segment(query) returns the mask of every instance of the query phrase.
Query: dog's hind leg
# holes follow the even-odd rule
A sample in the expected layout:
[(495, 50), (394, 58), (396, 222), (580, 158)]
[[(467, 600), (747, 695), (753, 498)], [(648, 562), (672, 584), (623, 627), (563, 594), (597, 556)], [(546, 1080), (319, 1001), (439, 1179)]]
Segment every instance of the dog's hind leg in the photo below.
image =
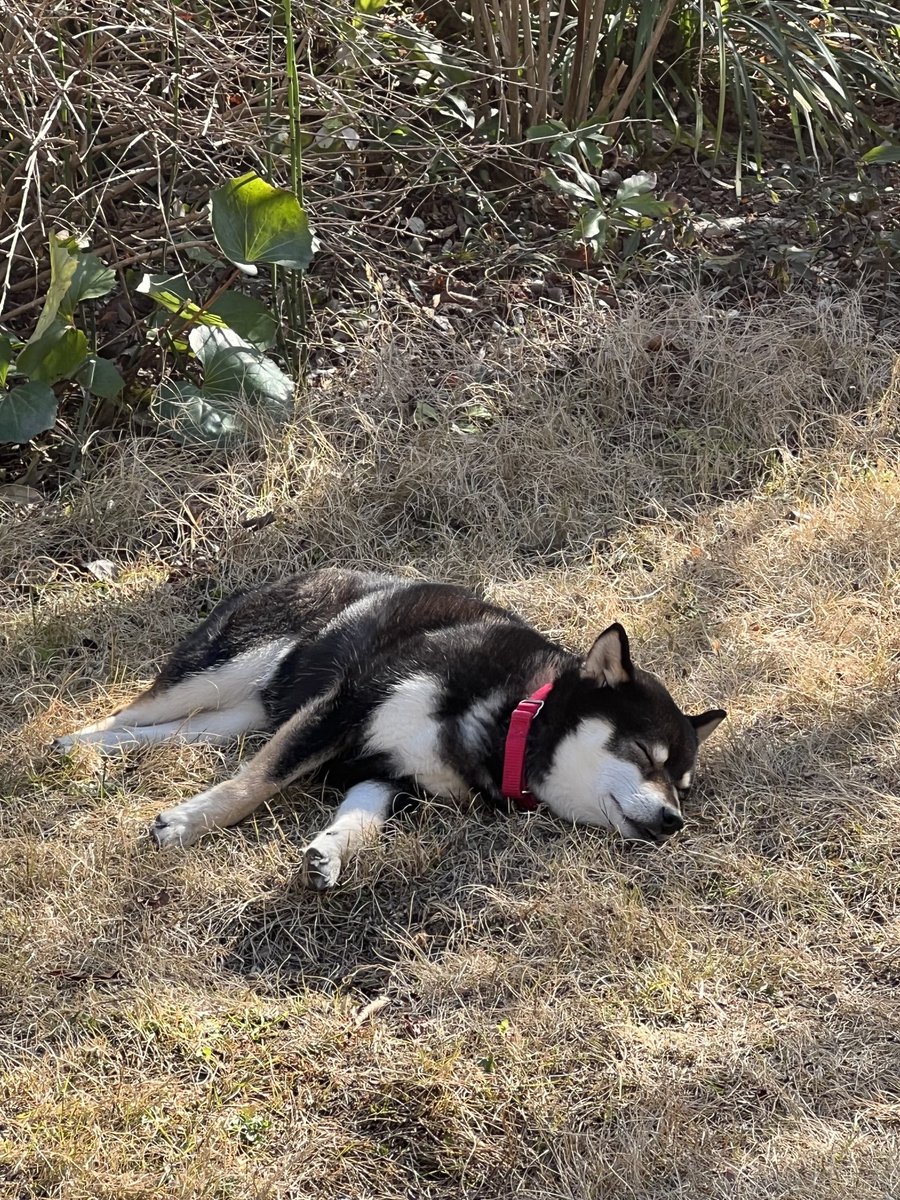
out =
[(370, 780), (351, 787), (337, 810), (329, 827), (318, 835), (304, 851), (303, 875), (307, 886), (315, 890), (324, 890), (336, 884), (342, 868), (353, 854), (367, 841), (372, 840), (383, 828), (390, 815), (397, 788), (392, 784), (379, 780)]
[(316, 771), (340, 752), (349, 723), (346, 718), (341, 722), (336, 701), (338, 689), (334, 689), (311, 701), (279, 728), (266, 746), (244, 765), (237, 775), (160, 814), (154, 823), (151, 833), (159, 848), (189, 845), (205, 832), (232, 825), (243, 819), (293, 780)]
[(57, 739), (53, 746), (60, 752), (66, 752), (77, 744), (89, 744), (102, 753), (109, 754), (132, 746), (151, 744), (164, 741), (190, 743), (223, 744), (245, 734), (266, 731), (271, 727), (266, 712), (259, 700), (250, 698), (230, 708), (200, 712), (182, 719), (154, 724), (127, 724), (103, 729), (89, 728), (72, 735)]
[[(206, 729), (222, 738), (269, 727), (259, 695), (296, 642), (295, 638), (285, 637), (255, 646), (218, 664), (173, 679), (171, 669), (166, 668), (152, 685), (127, 705), (104, 720), (86, 726), (54, 742), (54, 749), (65, 752), (77, 743), (94, 743), (104, 748), (136, 742), (159, 741), (183, 733), (188, 717), (201, 729)], [(211, 724), (209, 718), (214, 713), (226, 713), (231, 710), (233, 718)], [(106, 737), (112, 731), (122, 731), (123, 737), (118, 739)], [(156, 730), (138, 736), (129, 730)], [(197, 736), (189, 740), (205, 740)]]

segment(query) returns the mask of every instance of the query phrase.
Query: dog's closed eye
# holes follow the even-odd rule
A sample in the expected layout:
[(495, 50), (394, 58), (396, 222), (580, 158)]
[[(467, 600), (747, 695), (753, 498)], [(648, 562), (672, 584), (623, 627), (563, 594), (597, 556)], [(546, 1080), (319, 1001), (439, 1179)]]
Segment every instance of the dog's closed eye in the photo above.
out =
[(636, 748), (646, 761), (646, 765), (653, 769), (656, 764), (652, 755), (646, 747), (640, 743), (635, 742), (635, 746)]

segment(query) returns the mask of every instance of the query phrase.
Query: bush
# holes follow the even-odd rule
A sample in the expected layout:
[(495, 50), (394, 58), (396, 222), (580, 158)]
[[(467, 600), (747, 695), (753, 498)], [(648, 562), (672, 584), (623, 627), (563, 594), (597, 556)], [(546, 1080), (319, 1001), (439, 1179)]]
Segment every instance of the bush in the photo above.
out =
[(732, 150), (751, 149), (760, 161), (765, 123), (788, 117), (801, 154), (866, 146), (874, 133), (884, 133), (875, 116), (878, 99), (896, 100), (900, 94), (897, 75), (900, 10), (879, 0), (863, 9), (854, 3), (815, 0), (801, 4), (762, 0), (739, 0), (711, 4), (696, 0), (645, 0), (638, 4), (601, 0), (527, 0), (517, 5), (488, 6), (487, 0), (467, 0), (465, 32), (455, 34), (459, 42), (472, 35), (492, 73), (479, 86), (478, 114), (497, 136), (519, 142), (528, 128), (555, 118), (569, 128), (598, 123), (619, 134), (625, 121), (660, 121), (695, 147), (719, 153), (727, 136)]

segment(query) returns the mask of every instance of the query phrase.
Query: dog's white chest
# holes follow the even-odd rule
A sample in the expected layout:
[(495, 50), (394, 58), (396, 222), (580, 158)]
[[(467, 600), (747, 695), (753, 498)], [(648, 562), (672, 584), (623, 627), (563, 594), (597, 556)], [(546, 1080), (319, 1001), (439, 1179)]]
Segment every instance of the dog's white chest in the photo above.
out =
[(366, 739), (369, 752), (389, 755), (396, 774), (413, 778), (423, 789), (436, 795), (452, 798), (464, 796), (469, 791), (464, 781), (445, 760), (441, 748), (441, 725), (436, 716), (439, 688), (438, 682), (429, 675), (417, 675), (401, 682), (379, 706), (370, 719)]

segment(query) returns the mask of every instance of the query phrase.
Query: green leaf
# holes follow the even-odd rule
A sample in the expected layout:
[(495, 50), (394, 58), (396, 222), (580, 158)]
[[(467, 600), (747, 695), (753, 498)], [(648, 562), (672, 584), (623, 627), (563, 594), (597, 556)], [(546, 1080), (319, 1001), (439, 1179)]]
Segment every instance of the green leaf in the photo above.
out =
[(270, 263), (291, 269), (306, 270), (313, 256), (313, 240), (306, 214), (297, 197), (291, 192), (271, 186), (252, 171), (212, 191), (212, 226), (217, 241), (224, 254), (238, 266), (245, 268), (256, 262)]
[(229, 329), (215, 329), (196, 327), (189, 335), (190, 346), (204, 367), (204, 391), (207, 395), (243, 400), (263, 409), (275, 420), (282, 421), (290, 416), (293, 408), (294, 384), (278, 365)]
[(189, 382), (169, 382), (161, 384), (151, 409), (156, 416), (180, 442), (186, 445), (211, 444), (223, 448), (244, 439), (245, 431), (232, 404), (220, 397), (211, 397)]
[(573, 231), (577, 239), (584, 241), (605, 241), (608, 223), (607, 215), (601, 208), (594, 208), (586, 211), (577, 221)]
[(223, 319), (212, 312), (205, 310), (191, 298), (191, 289), (185, 276), (179, 273), (154, 275), (147, 273), (142, 276), (135, 289), (138, 293), (147, 295), (167, 311), (187, 322), (195, 322), (211, 326), (224, 327), (226, 323)]
[(39, 338), (30, 340), (20, 354), (16, 364), (17, 372), (25, 375), (35, 382), (53, 383), (71, 377), (85, 361), (88, 352), (87, 339), (83, 332), (57, 318)]
[(113, 399), (122, 392), (124, 385), (124, 380), (118, 369), (112, 361), (92, 354), (78, 372), (76, 378), (90, 393), (105, 399)]
[(576, 140), (575, 135), (568, 133), (559, 136), (549, 144), (549, 153), (552, 158), (557, 159), (562, 155), (570, 151)]
[[(147, 273), (142, 276), (135, 290), (149, 296), (165, 310), (182, 319), (186, 323), (200, 324), (225, 329), (230, 323), (224, 315), (218, 312), (218, 300), (209, 309), (205, 309), (191, 298), (191, 289), (185, 276), (179, 273), (154, 275)], [(259, 302), (251, 301), (247, 297), (248, 303), (258, 304)], [(261, 304), (262, 311), (267, 311)]]
[(625, 200), (651, 191), (656, 187), (657, 177), (655, 172), (638, 172), (622, 183), (618, 189), (616, 195), (617, 200)]
[(181, 306), (192, 300), (192, 292), (186, 276), (180, 272), (158, 274), (144, 273), (137, 284), (135, 290), (156, 300), (171, 311), (179, 311)]
[(660, 217), (670, 215), (674, 210), (674, 206), (671, 202), (657, 199), (648, 193), (643, 193), (624, 200), (616, 199), (615, 206), (618, 211), (623, 211), (635, 215), (654, 217)]
[(99, 298), (109, 293), (115, 285), (116, 280), (115, 271), (104, 264), (95, 254), (82, 252), (78, 256), (76, 269), (67, 295), (63, 305), (63, 311), (74, 311), (76, 304), (86, 300)]
[(895, 163), (900, 161), (900, 145), (888, 143), (884, 143), (870, 150), (861, 157), (860, 162), (864, 164)]
[(0, 388), (5, 384), (10, 365), (13, 357), (12, 340), (8, 337), (4, 335), (0, 335)]
[(96, 255), (83, 251), (75, 237), (61, 238), (51, 232), (49, 240), (51, 280), (43, 308), (31, 341), (39, 340), (59, 315), (70, 320), (77, 304), (83, 300), (96, 298), (109, 292), (115, 284), (115, 272), (104, 265)]
[(278, 326), (275, 316), (263, 303), (256, 298), (233, 292), (224, 292), (213, 302), (208, 311), (221, 319), (227, 327), (235, 331), (239, 336), (259, 349), (268, 349), (273, 345), (276, 337)]
[(543, 140), (558, 137), (560, 133), (567, 133), (568, 131), (562, 122), (551, 122), (546, 124), (531, 126), (526, 131), (526, 140)]
[(61, 239), (51, 232), (49, 242), (51, 281), (40, 316), (30, 342), (35, 342), (41, 338), (56, 319), (69, 291), (77, 269), (79, 249), (76, 238)]
[(623, 200), (653, 192), (657, 182), (656, 172), (642, 172), (636, 173), (624, 181), (616, 191), (616, 200)]
[(205, 369), (202, 389), (189, 382), (167, 382), (160, 387), (152, 407), (158, 418), (169, 428), (173, 435), (185, 444), (209, 444), (225, 447), (245, 439), (251, 431), (244, 417), (250, 408), (262, 410), (271, 418), (282, 422), (291, 413), (294, 389), (292, 382), (275, 363), (239, 337), (230, 329), (195, 327), (189, 335), (190, 346)]
[(548, 168), (544, 172), (544, 177), (547, 182), (555, 191), (581, 199), (590, 201), (595, 199), (594, 194), (569, 181), (561, 179), (552, 169)]
[(51, 388), (46, 383), (28, 382), (0, 395), (0, 442), (23, 444), (39, 433), (51, 428), (56, 421), (57, 401)]
[(455, 119), (460, 119), (469, 129), (474, 130), (476, 122), (475, 114), (462, 97), (456, 93), (447, 91), (444, 95), (441, 102), (433, 104), (434, 109), (442, 114)]
[(604, 146), (599, 141), (592, 139), (579, 140), (575, 143), (576, 147), (589, 163), (598, 171), (602, 169), (605, 150)]
[(575, 176), (578, 186), (582, 189), (582, 193), (597, 202), (601, 199), (600, 182), (583, 169), (574, 156), (568, 153), (558, 153), (559, 162), (570, 169)]
[(590, 121), (587, 123), (576, 127), (572, 131), (579, 141), (587, 139), (594, 141), (597, 145), (611, 146), (614, 139), (605, 132), (606, 126), (604, 122)]

